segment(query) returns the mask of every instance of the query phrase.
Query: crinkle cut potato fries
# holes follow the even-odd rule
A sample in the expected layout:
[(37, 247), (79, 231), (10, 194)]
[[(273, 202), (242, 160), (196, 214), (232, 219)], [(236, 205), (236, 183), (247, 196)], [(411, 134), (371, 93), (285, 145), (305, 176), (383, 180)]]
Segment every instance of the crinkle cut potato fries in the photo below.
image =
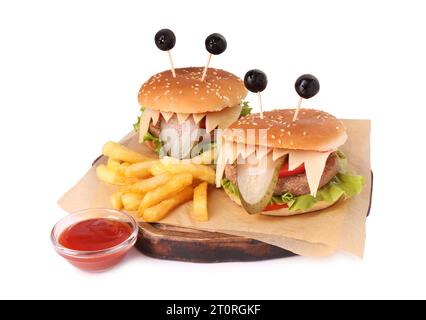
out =
[[(174, 159), (166, 159), (160, 160), (147, 157), (120, 144), (113, 142), (109, 142), (104, 145), (102, 153), (108, 158), (107, 164), (101, 164), (97, 166), (96, 171), (98, 178), (103, 182), (119, 186), (118, 190), (110, 198), (112, 207), (117, 210), (124, 210), (137, 213), (140, 218), (147, 222), (158, 222), (168, 215), (173, 209), (184, 203), (193, 200), (192, 218), (197, 221), (208, 221), (207, 197), (208, 184), (215, 184), (215, 170), (208, 166), (203, 164), (203, 160), (187, 162)], [(209, 163), (210, 159), (207, 159), (205, 163)]]

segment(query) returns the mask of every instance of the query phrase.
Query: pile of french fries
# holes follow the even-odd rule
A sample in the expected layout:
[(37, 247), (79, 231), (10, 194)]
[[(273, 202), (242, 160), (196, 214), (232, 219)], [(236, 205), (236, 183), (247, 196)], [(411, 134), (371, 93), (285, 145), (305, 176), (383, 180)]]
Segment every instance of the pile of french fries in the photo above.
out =
[(98, 165), (96, 171), (98, 178), (104, 182), (119, 186), (118, 190), (111, 196), (111, 204), (114, 209), (135, 212), (146, 222), (158, 222), (168, 215), (173, 209), (186, 202), (193, 200), (193, 209), (191, 215), (195, 221), (208, 221), (207, 196), (208, 184), (215, 184), (215, 170), (204, 164), (202, 158), (191, 161), (184, 161), (168, 158), (160, 160), (147, 157), (120, 144), (113, 142), (109, 142), (104, 145), (102, 153), (108, 158), (107, 163)]

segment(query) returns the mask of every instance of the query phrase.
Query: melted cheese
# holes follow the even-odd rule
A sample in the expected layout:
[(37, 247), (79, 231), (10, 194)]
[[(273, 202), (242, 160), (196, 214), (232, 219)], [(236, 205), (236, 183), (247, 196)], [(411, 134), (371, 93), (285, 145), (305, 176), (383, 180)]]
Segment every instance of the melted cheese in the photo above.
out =
[(141, 115), (140, 121), (139, 124), (139, 142), (142, 143), (144, 139), (144, 137), (147, 132), (148, 131), (151, 120), (155, 120), (155, 123), (158, 123), (159, 113), (160, 112), (149, 109), (146, 109)]
[(304, 163), (305, 167), (306, 174), (309, 186), (311, 195), (316, 197), (316, 195), (322, 175), (323, 174), (326, 162), (329, 156), (333, 151), (326, 152), (304, 151), (294, 150), (289, 151), (289, 170), (293, 170), (299, 166)]
[(239, 106), (229, 107), (217, 112), (211, 112), (206, 115), (206, 131), (209, 133), (217, 127), (222, 129), (227, 128), (234, 122), (238, 119), (241, 113), (242, 105), (237, 105)]
[(201, 113), (199, 114), (193, 114), (193, 118), (196, 125), (197, 124), (207, 115), (205, 113)]
[(152, 113), (151, 113), (153, 125), (156, 125), (157, 124), (159, 119), (160, 113), (159, 111), (152, 111)]
[(161, 112), (161, 114), (166, 122), (167, 122), (173, 117), (174, 113), (172, 112)]
[(273, 151), (273, 156), (272, 154), (273, 160), (274, 161), (286, 155), (288, 155), (289, 151), (285, 149), (274, 148)]
[(177, 113), (177, 116), (179, 124), (181, 124), (185, 121), (187, 120), (190, 115), (191, 114), (185, 113)]

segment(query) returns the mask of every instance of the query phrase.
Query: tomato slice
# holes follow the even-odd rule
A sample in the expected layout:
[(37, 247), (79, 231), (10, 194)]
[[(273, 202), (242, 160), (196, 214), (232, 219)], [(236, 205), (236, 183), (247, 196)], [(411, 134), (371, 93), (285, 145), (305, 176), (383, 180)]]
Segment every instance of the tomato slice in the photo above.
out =
[(292, 176), (303, 173), (305, 172), (305, 168), (304, 164), (301, 165), (295, 169), (290, 171), (291, 170), (288, 170), (289, 165), (288, 161), (286, 161), (281, 169), (279, 173), (279, 176), (280, 178)]
[(288, 208), (288, 205), (286, 204), (270, 204), (268, 205), (267, 205), (263, 211), (272, 211), (281, 209), (286, 208)]

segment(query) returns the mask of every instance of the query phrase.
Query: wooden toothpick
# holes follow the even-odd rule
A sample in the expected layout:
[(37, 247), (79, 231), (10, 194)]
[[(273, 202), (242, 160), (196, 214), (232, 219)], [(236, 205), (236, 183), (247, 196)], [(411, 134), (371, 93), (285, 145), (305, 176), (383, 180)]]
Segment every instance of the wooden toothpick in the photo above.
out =
[(172, 57), (171, 50), (168, 50), (167, 52), (168, 54), (171, 66), (171, 70), (174, 78), (176, 78), (176, 75), (174, 66)]
[(208, 69), (211, 61), (212, 56), (211, 52), (208, 56), (207, 64), (206, 65), (204, 69), (203, 75), (202, 76), (201, 81), (202, 83), (205, 79), (207, 72)]
[(260, 118), (263, 119), (263, 108), (262, 101), (261, 92), (256, 93), (258, 94), (259, 105), (260, 109)]
[(299, 99), (297, 107), (295, 111), (295, 113), (293, 117), (293, 121), (292, 119), (293, 122), (297, 120), (300, 109), (303, 99), (303, 98), (299, 96)]

